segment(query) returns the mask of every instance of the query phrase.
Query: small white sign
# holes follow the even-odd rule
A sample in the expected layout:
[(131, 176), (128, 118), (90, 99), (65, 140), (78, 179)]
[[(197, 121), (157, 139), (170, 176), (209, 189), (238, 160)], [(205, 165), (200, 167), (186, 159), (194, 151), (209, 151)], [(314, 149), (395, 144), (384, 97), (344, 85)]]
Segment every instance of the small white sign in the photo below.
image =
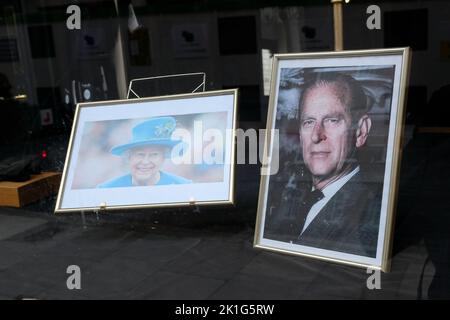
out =
[(41, 112), (40, 113), (41, 125), (43, 126), (52, 125), (54, 121), (53, 120), (53, 113), (51, 109), (43, 109), (39, 111)]
[(172, 37), (173, 41), (174, 53), (175, 58), (191, 58), (204, 57), (208, 56), (208, 40), (207, 29), (206, 24), (188, 24), (184, 25), (177, 25), (173, 26), (172, 31)]

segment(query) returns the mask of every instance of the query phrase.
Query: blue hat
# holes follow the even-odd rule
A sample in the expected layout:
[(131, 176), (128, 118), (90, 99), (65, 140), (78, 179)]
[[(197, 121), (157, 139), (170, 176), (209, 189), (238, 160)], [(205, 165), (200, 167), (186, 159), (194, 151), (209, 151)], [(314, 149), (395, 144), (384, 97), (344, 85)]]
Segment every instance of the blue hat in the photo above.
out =
[(155, 145), (166, 146), (171, 148), (181, 142), (181, 140), (172, 140), (171, 136), (176, 126), (176, 120), (172, 117), (160, 117), (156, 118), (153, 118), (137, 125), (132, 129), (132, 138), (128, 143), (116, 146), (111, 149), (111, 153), (119, 156), (123, 154), (123, 152), (132, 148), (149, 145)]

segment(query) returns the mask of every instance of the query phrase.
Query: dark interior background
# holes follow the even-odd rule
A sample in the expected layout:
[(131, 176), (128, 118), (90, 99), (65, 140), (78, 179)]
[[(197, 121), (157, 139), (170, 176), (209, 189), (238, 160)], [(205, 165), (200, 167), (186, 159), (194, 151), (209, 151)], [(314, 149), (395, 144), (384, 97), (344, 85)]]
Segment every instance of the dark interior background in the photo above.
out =
[[(270, 56), (275, 53), (313, 52), (334, 50), (333, 13), (330, 1), (292, 1), (208, 0), (196, 1), (174, 0), (103, 0), (99, 1), (45, 0), (3, 0), (0, 5), (0, 158), (46, 154), (42, 170), (62, 171), (76, 103), (81, 102), (126, 98), (129, 80), (136, 78), (194, 72), (206, 72), (206, 90), (239, 88), (238, 127), (260, 129), (266, 127), (270, 74)], [(344, 5), (344, 49), (366, 49), (411, 46), (412, 60), (407, 103), (394, 242), (394, 255), (411, 246), (422, 244), (428, 257), (423, 270), (432, 262), (436, 276), (429, 288), (428, 298), (449, 297), (450, 289), (450, 202), (447, 194), (449, 189), (450, 121), (449, 113), (450, 77), (450, 3), (444, 0), (370, 1), (360, 0)], [(226, 208), (202, 208), (194, 214), (186, 214), (186, 210), (180, 209), (121, 212), (104, 218), (119, 224), (144, 222), (148, 219), (171, 225), (199, 228), (215, 225), (234, 227), (254, 227), (259, 189), (259, 165), (237, 165), (236, 180), (237, 206)], [(190, 92), (197, 86), (199, 78), (154, 82), (139, 87), (140, 96), (150, 96)], [(81, 30), (69, 30), (66, 26), (66, 7), (75, 3), (81, 7)], [(367, 6), (377, 4), (381, 10), (381, 30), (369, 30), (366, 26)], [(28, 207), (27, 209), (52, 216), (55, 198)], [(134, 8), (135, 17), (129, 12), (130, 3)]]

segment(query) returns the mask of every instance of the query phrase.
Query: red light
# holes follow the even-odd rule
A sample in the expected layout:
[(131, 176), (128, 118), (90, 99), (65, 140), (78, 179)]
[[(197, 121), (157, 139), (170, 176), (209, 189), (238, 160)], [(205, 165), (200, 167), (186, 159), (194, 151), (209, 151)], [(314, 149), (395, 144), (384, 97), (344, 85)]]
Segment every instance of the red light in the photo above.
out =
[(48, 155), (46, 150), (43, 150), (41, 153), (41, 158), (45, 159), (46, 157), (47, 159), (47, 155)]

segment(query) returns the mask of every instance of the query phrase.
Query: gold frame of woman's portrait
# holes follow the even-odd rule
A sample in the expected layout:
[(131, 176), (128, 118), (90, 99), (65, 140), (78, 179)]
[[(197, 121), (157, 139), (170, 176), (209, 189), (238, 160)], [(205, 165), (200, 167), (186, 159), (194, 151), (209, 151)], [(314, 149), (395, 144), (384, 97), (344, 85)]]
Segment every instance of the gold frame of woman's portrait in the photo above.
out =
[[(146, 98), (91, 102), (77, 104), (60, 186), (55, 208), (55, 213), (86, 212), (126, 209), (202, 206), (234, 205), (235, 197), (234, 177), (235, 173), (235, 142), (234, 138), (236, 127), (238, 89), (228, 89), (194, 93), (162, 96)], [(99, 198), (98, 205), (80, 205), (70, 206), (64, 205), (64, 199), (67, 189), (71, 189), (67, 186), (69, 173), (73, 177), (76, 163), (72, 163), (76, 140), (78, 144), (78, 153), (80, 152), (81, 138), (84, 132), (77, 132), (81, 122), (80, 115), (83, 110), (99, 108), (113, 108), (126, 105), (130, 114), (133, 114), (133, 105), (152, 103), (152, 107), (157, 107), (158, 103), (177, 102), (181, 105), (190, 99), (198, 103), (187, 109), (185, 114), (183, 110), (174, 114), (162, 112), (157, 112), (158, 116), (145, 116), (141, 118), (156, 118), (184, 116), (199, 114), (226, 113), (227, 117), (225, 140), (223, 154), (224, 158), (223, 167), (223, 180), (222, 184), (227, 185), (216, 194), (227, 194), (217, 199), (207, 200), (191, 197), (182, 201), (142, 203), (134, 204), (127, 203), (111, 205)], [(208, 111), (207, 98), (227, 99), (225, 103), (216, 110)], [(126, 115), (128, 117), (113, 119), (114, 120), (124, 120), (141, 119)], [(197, 194), (202, 193), (205, 187), (195, 189)], [(169, 184), (164, 187), (182, 186), (181, 185)], [(111, 188), (110, 190), (124, 188)], [(194, 181), (191, 185), (197, 185)], [(101, 119), (93, 121), (104, 121)], [(204, 111), (193, 112), (196, 110)]]
[[(382, 198), (380, 202), (380, 213), (378, 226), (375, 256), (367, 256), (326, 249), (326, 247), (301, 245), (301, 241), (297, 241), (305, 231), (305, 227), (302, 229), (294, 228), (293, 241), (270, 238), (271, 233), (266, 230), (271, 221), (267, 216), (273, 217), (281, 211), (282, 204), (277, 207), (270, 204), (269, 185), (273, 174), (261, 175), (258, 205), (254, 239), (254, 247), (275, 252), (317, 259), (330, 262), (389, 272), (391, 263), (391, 255), (399, 175), (399, 168), (401, 157), (401, 147), (405, 118), (405, 105), (410, 65), (410, 48), (394, 48), (390, 49), (361, 50), (289, 54), (277, 54), (273, 56), (272, 74), (266, 132), (264, 153), (270, 160), (273, 156), (274, 144), (279, 142), (273, 138), (272, 130), (277, 129), (276, 125), (279, 100), (281, 68), (304, 69), (334, 68), (344, 70), (353, 68), (354, 73), (358, 67), (371, 69), (374, 65), (383, 66), (382, 61), (397, 61), (392, 66), (393, 70), (400, 68), (399, 72), (392, 71), (392, 90), (389, 113), (389, 124), (387, 128), (385, 165), (384, 170), (385, 175), (382, 181)], [(266, 172), (271, 172), (270, 161), (264, 168)], [(279, 171), (283, 170), (283, 164), (280, 156)], [(297, 119), (300, 118), (299, 111), (301, 106), (297, 105)], [(287, 219), (280, 218), (281, 226)], [(391, 118), (395, 108), (395, 120)], [(394, 106), (394, 94), (397, 98)], [(305, 210), (307, 215), (311, 207)], [(289, 212), (296, 212), (293, 207)], [(388, 150), (389, 143), (393, 148)], [(287, 198), (286, 203), (293, 200)], [(293, 230), (280, 228), (279, 230)], [(280, 141), (280, 150), (283, 145)], [(381, 203), (387, 201), (382, 207)], [(391, 159), (389, 165), (387, 159)], [(277, 189), (277, 193), (283, 192)], [(390, 178), (387, 183), (386, 177)]]

